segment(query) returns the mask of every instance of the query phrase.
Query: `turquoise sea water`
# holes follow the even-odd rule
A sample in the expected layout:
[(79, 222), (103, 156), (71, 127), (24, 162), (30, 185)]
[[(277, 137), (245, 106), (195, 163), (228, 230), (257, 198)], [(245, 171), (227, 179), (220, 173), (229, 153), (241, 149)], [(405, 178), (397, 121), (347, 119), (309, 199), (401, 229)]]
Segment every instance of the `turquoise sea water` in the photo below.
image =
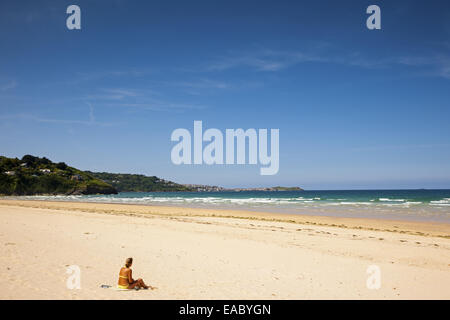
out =
[(63, 196), (28, 196), (19, 198), (26, 199), (64, 201), (78, 201), (141, 204), (212, 208), (239, 209), (275, 212), (350, 217), (364, 217), (415, 220), (450, 222), (450, 190), (343, 190), (341, 191), (291, 191), (270, 192), (254, 191), (232, 192), (199, 192), (193, 193), (183, 192), (135, 193), (137, 192), (122, 193), (115, 195)]

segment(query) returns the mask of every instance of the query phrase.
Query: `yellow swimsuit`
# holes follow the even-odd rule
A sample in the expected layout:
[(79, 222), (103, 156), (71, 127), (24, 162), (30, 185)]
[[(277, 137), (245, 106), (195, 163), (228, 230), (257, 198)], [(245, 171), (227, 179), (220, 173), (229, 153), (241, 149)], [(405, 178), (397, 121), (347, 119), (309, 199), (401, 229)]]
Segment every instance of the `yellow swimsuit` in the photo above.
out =
[[(128, 289), (128, 285), (119, 285), (118, 283), (117, 288), (120, 289)], [(119, 278), (127, 279), (128, 281), (128, 277), (119, 275)]]

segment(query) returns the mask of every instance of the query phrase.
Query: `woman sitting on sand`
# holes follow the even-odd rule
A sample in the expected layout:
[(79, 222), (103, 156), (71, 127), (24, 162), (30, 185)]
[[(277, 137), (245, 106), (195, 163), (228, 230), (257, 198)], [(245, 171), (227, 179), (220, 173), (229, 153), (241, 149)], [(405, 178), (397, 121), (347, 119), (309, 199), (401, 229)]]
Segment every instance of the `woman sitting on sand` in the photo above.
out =
[(150, 286), (147, 286), (141, 278), (134, 280), (132, 277), (132, 272), (131, 267), (133, 262), (133, 258), (127, 258), (124, 267), (122, 267), (119, 273), (118, 288), (121, 289), (133, 289), (137, 288), (150, 289), (148, 288), (154, 289)]

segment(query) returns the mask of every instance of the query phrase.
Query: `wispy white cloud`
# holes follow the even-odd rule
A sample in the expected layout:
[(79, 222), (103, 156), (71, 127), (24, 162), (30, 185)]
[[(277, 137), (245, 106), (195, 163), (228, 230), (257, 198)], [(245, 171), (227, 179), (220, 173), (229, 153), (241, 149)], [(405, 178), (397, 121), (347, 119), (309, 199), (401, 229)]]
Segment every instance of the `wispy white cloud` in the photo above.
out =
[(438, 71), (439, 75), (445, 78), (450, 79), (450, 58), (448, 57), (444, 57), (440, 59)]
[(16, 88), (18, 84), (17, 83), (15, 80), (12, 80), (8, 82), (1, 85), (0, 87), (0, 91), (5, 91), (10, 90)]
[(104, 91), (114, 94), (120, 95), (124, 97), (135, 97), (139, 95), (139, 91), (135, 89), (131, 89), (115, 88), (111, 88), (107, 89), (104, 89)]
[(141, 90), (132, 89), (114, 88), (106, 88), (108, 89), (103, 89), (97, 90), (100, 92), (93, 94), (89, 94), (83, 97), (84, 100), (122, 100), (128, 98), (133, 98), (143, 94)]
[(326, 59), (317, 55), (313, 55), (300, 52), (272, 51), (274, 50), (258, 50), (260, 51), (250, 53), (238, 54), (222, 57), (207, 66), (207, 71), (221, 71), (237, 67), (249, 67), (258, 71), (278, 71), (302, 62), (326, 62)]
[(88, 120), (68, 119), (64, 119), (48, 118), (35, 115), (30, 113), (8, 114), (4, 115), (0, 115), (0, 120), (25, 120), (42, 123), (65, 124), (79, 125), (94, 126), (111, 126), (116, 125), (113, 123), (96, 121), (94, 114), (94, 110), (93, 106), (88, 102), (89, 109)]
[[(106, 107), (122, 107), (156, 111), (172, 111), (179, 112), (185, 110), (203, 109), (207, 107), (196, 104), (184, 103), (180, 103), (157, 98), (154, 97), (161, 95), (153, 90), (122, 88), (110, 88), (108, 89), (102, 89), (100, 94), (94, 94), (85, 96), (84, 99), (90, 101), (96, 101), (97, 104)], [(189, 87), (195, 85), (191, 83), (178, 83), (177, 85)], [(205, 82), (205, 86), (214, 84)]]
[(219, 91), (238, 88), (241, 84), (237, 82), (232, 83), (223, 81), (206, 78), (202, 78), (188, 79), (184, 80), (164, 81), (158, 81), (154, 84), (165, 89), (169, 88), (172, 89), (179, 90), (179, 92), (195, 96), (213, 94)]
[(440, 57), (436, 57), (434, 61), (432, 61), (432, 63), (435, 67), (437, 75), (438, 75), (447, 79), (450, 79), (450, 57), (448, 56), (438, 56)]
[(94, 109), (92, 105), (88, 101), (87, 104), (89, 107), (89, 122), (91, 123), (95, 123)]
[(273, 72), (278, 71), (292, 67), (302, 63), (329, 63), (340, 64), (365, 68), (376, 68), (385, 67), (389, 64), (387, 60), (382, 60), (370, 59), (357, 52), (345, 54), (316, 53), (295, 51), (284, 51), (261, 50), (241, 55), (236, 54), (226, 57), (221, 58), (207, 66), (207, 71), (221, 71), (237, 67), (248, 67), (258, 71), (262, 71)]
[(145, 76), (154, 72), (147, 69), (143, 69), (129, 68), (131, 69), (117, 70), (108, 70), (85, 72), (77, 72), (72, 76), (70, 80), (67, 81), (67, 84), (71, 85), (78, 84), (86, 82), (95, 81), (101, 80), (107, 78), (135, 78)]
[(177, 103), (165, 101), (157, 100), (149, 100), (149, 101), (133, 103), (134, 102), (126, 103), (121, 103), (109, 104), (109, 106), (116, 107), (124, 107), (144, 110), (155, 111), (163, 111), (178, 112), (182, 112), (188, 110), (199, 110), (206, 109), (207, 106), (196, 104)]
[[(223, 71), (240, 67), (244, 67), (261, 72), (277, 72), (297, 65), (303, 63), (327, 63), (338, 64), (369, 69), (382, 69), (391, 68), (397, 66), (403, 66), (426, 69), (422, 74), (436, 76), (450, 79), (450, 56), (445, 54), (431, 54), (427, 56), (412, 56), (408, 55), (385, 58), (377, 58), (365, 56), (359, 52), (332, 54), (329, 52), (322, 52), (321, 48), (317, 47), (315, 52), (287, 51), (259, 50), (243, 53), (230, 53), (229, 55), (220, 57), (206, 66), (202, 71)], [(329, 44), (326, 48), (328, 50)]]
[(407, 56), (403, 57), (397, 58), (392, 59), (391, 63), (394, 64), (402, 65), (411, 67), (420, 68), (424, 71), (421, 73), (425, 76), (435, 76), (450, 79), (450, 56), (440, 54), (426, 57)]
[(369, 146), (365, 146), (349, 148), (349, 150), (356, 151), (381, 151), (392, 150), (396, 151), (401, 150), (420, 149), (439, 148), (449, 148), (450, 144), (412, 144), (410, 145), (387, 145)]
[(169, 82), (167, 81), (162, 83), (171, 86), (196, 89), (226, 89), (231, 87), (232, 86), (228, 83), (221, 81), (214, 80), (206, 78), (202, 78), (200, 79), (196, 79), (188, 81), (177, 81)]

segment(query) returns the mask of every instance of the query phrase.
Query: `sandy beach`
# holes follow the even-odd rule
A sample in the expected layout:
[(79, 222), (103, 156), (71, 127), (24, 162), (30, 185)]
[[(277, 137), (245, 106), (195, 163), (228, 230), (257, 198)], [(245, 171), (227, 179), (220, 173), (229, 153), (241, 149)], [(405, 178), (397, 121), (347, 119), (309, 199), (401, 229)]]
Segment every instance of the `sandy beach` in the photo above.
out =
[[(450, 299), (450, 224), (368, 219), (343, 218), (173, 207), (67, 202), (0, 200), (0, 299)], [(125, 291), (100, 288), (104, 284), (115, 287), (119, 270), (126, 257), (134, 257), (133, 273), (158, 289), (153, 290)], [(80, 266), (81, 289), (68, 289), (66, 283), (69, 276), (66, 271), (70, 265)], [(366, 283), (369, 276), (367, 268), (374, 265), (380, 269), (380, 289), (369, 289)]]

